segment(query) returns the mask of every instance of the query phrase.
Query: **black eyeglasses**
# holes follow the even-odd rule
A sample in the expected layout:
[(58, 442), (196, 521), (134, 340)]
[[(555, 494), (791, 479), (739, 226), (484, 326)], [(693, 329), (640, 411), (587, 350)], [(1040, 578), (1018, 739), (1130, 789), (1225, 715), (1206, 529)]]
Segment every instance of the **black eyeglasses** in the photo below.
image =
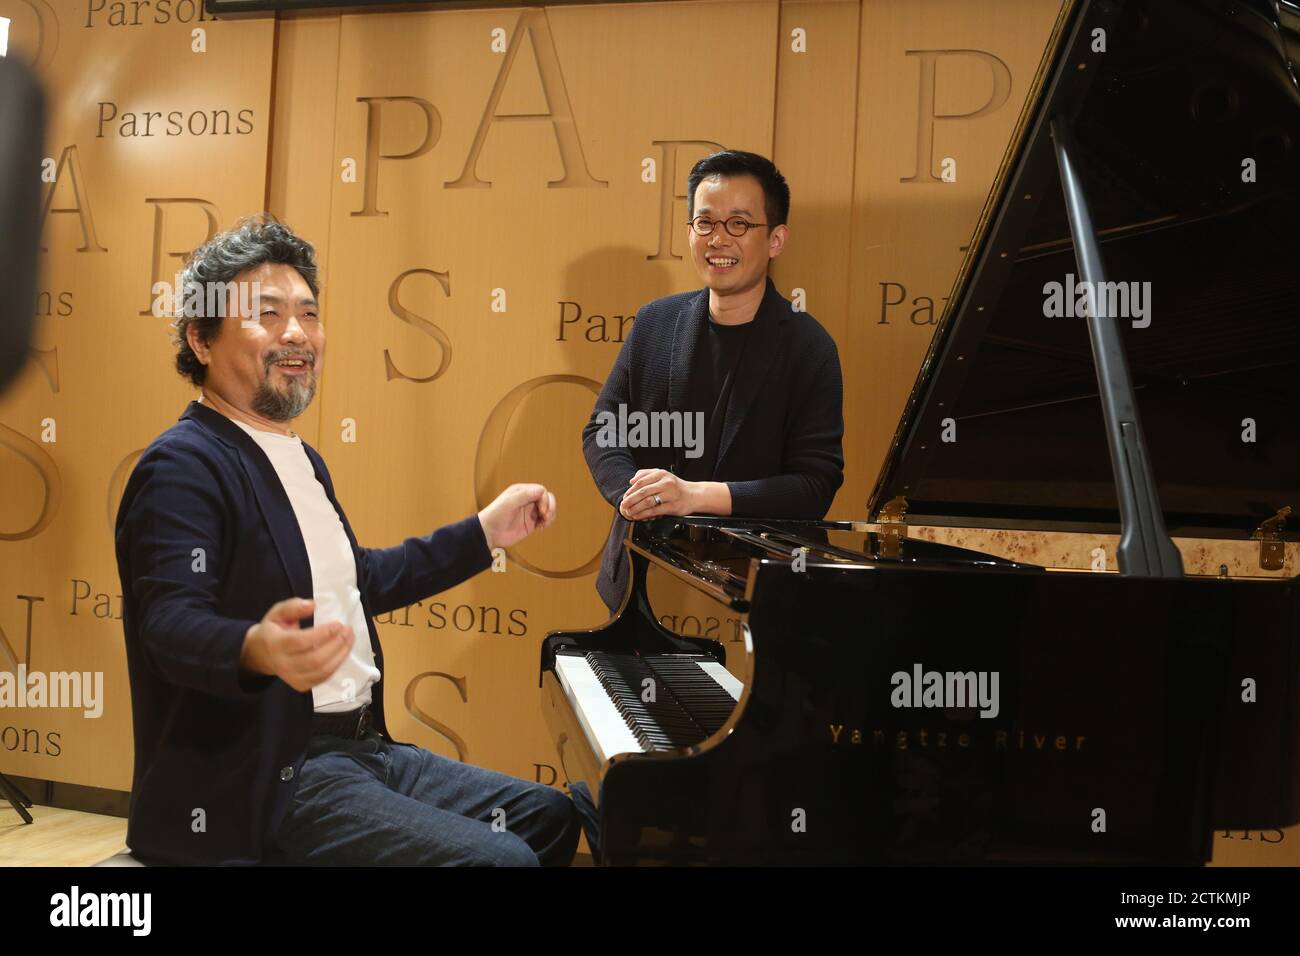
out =
[(757, 227), (766, 227), (767, 224), (747, 221), (742, 217), (737, 216), (722, 220), (715, 220), (705, 216), (698, 216), (688, 223), (698, 235), (705, 236), (711, 235), (718, 224), (723, 224), (727, 232), (734, 237), (743, 237), (749, 229)]

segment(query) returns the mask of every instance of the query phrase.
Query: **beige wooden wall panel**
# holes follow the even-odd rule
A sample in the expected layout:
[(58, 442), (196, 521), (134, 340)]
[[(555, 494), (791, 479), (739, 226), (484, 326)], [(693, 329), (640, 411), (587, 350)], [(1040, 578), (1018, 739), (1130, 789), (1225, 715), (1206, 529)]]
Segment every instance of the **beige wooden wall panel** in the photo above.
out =
[[(342, 172), (334, 157), (335, 120), (340, 18), (335, 15), (281, 20), (276, 25), (276, 38), (272, 137), (269, 160), (266, 209), (314, 245), (318, 263), (322, 310), (330, 309), (329, 231), (333, 182)], [(318, 398), (295, 424), (295, 430), (314, 446), (318, 446), (321, 402)], [(318, 396), (328, 385), (324, 372), (318, 380)]]
[[(860, 516), (954, 279), (1061, 8), (1060, 0), (999, 0), (995, 3), (972, 3), (965, 0), (867, 0), (862, 13), (850, 287), (853, 322), (840, 344), (852, 396), (846, 403), (846, 483), (833, 512), (840, 517)], [(943, 160), (955, 160), (955, 182), (941, 181)]]
[[(845, 418), (854, 415), (860, 383), (848, 379), (850, 330), (863, 320), (848, 302), (851, 277), (860, 266), (851, 243), (858, 93), (857, 86), (860, 3), (835, 0), (787, 0), (781, 7), (775, 146), (772, 156), (791, 187), (790, 235), (785, 251), (774, 261), (772, 275), (784, 295), (791, 299), (796, 289), (804, 290), (807, 309), (836, 339), (845, 373)], [(865, 490), (846, 483), (837, 496), (837, 510), (860, 515), (865, 509)]]
[[(148, 315), (155, 280), (172, 281), (183, 253), (264, 200), (273, 21), (217, 22), (198, 19), (193, 0), (157, 8), (107, 5), (101, 10), (70, 0), (0, 0), (0, 16), (11, 17), (10, 53), (35, 60), (50, 99), (46, 154), (58, 163), (58, 180), (44, 187), (50, 208), (45, 222), (41, 314), (32, 361), (0, 402), (0, 661), (6, 671), (29, 657), (31, 670), (104, 672), (104, 715), (92, 720), (80, 711), (32, 708), (0, 711), (0, 772), (123, 790), (130, 787), (132, 762), (130, 706), (112, 525), (121, 490), (137, 454), (179, 416), (194, 392), (174, 371), (166, 320)], [(193, 29), (202, 29), (207, 52), (194, 52)], [(54, 420), (53, 442), (41, 423)]]

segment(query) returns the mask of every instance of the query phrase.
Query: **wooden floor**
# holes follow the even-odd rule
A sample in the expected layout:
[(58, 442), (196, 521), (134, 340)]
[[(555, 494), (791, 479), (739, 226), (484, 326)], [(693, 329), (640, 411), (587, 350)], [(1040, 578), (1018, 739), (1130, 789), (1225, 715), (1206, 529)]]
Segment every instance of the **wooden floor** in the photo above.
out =
[(89, 866), (106, 859), (124, 848), (127, 822), (124, 818), (35, 805), (29, 809), (35, 822), (28, 826), (6, 802), (0, 801), (0, 867), (27, 866)]
[[(32, 825), (25, 825), (19, 816), (6, 803), (0, 807), (0, 867), (43, 866), (91, 866), (124, 849), (127, 821), (123, 818), (36, 805), (29, 809), (35, 821)], [(592, 866), (591, 856), (584, 852), (577, 855), (572, 866)]]

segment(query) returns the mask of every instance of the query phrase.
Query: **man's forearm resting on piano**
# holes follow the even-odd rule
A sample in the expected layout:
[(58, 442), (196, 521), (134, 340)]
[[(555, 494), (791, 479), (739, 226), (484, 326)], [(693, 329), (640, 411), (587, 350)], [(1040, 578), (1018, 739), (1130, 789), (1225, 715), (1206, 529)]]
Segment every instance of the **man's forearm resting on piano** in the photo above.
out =
[(730, 489), (725, 482), (707, 481), (687, 481), (664, 469), (640, 469), (629, 480), (629, 486), (618, 506), (620, 513), (629, 520), (641, 520), (662, 515), (708, 514), (725, 516), (732, 514), (732, 498)]
[(744, 481), (720, 482), (689, 482), (663, 469), (643, 469), (630, 478), (630, 487), (619, 504), (620, 514), (631, 520), (642, 520), (665, 515), (707, 514), (724, 516), (741, 515), (820, 519), (829, 510), (836, 488), (820, 474), (794, 473)]

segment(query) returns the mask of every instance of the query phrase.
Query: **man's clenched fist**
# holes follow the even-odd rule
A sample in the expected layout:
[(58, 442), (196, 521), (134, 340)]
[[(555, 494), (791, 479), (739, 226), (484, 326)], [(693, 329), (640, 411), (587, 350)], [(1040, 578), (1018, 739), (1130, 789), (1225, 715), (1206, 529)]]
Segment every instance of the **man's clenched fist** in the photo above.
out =
[(489, 549), (510, 547), (536, 530), (550, 527), (556, 515), (556, 497), (541, 484), (513, 484), (508, 487), (493, 501), (478, 514)]

